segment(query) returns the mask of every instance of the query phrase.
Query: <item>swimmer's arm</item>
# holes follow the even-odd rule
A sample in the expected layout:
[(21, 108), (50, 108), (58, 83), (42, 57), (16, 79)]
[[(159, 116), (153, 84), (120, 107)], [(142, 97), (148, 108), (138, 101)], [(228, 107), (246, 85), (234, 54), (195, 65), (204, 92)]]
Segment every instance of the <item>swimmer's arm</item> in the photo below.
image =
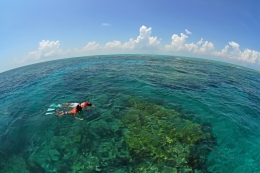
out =
[[(85, 107), (84, 110), (89, 110), (88, 107)], [(95, 105), (91, 104), (93, 105), (90, 107), (95, 108)]]
[(74, 118), (78, 120), (83, 120), (83, 118), (80, 118), (76, 117), (76, 114), (73, 114)]

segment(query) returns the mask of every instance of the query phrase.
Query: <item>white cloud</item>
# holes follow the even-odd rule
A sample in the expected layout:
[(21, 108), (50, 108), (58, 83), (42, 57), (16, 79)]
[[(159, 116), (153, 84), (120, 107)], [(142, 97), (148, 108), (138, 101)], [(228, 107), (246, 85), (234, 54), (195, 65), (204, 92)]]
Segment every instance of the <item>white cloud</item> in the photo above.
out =
[(233, 41), (229, 42), (229, 45), (227, 45), (220, 51), (216, 51), (213, 43), (209, 41), (205, 41), (201, 38), (196, 44), (192, 42), (193, 43), (185, 43), (187, 40), (188, 36), (182, 33), (179, 35), (175, 34), (172, 35), (172, 40), (171, 44), (166, 44), (165, 49), (166, 51), (175, 52), (175, 54), (178, 54), (178, 52), (182, 54), (186, 54), (191, 56), (198, 55), (206, 55), (209, 57), (215, 57), (215, 60), (217, 57), (221, 57), (229, 59), (233, 59), (250, 63), (259, 63), (260, 65), (260, 52), (254, 50), (246, 49), (244, 51), (240, 51), (239, 44)]
[(211, 53), (216, 56), (220, 56), (223, 57), (227, 55), (229, 48), (229, 47), (227, 44), (220, 52), (216, 52), (218, 51)]
[[(260, 52), (253, 50), (248, 49), (248, 48), (243, 51), (240, 50), (239, 45), (239, 44), (233, 41), (231, 41), (228, 46), (227, 44), (224, 49), (223, 49), (219, 52), (213, 52), (213, 55), (233, 59), (250, 63), (260, 63)], [(232, 49), (233, 50), (229, 50), (230, 46)]]
[(82, 56), (86, 55), (101, 54), (102, 52), (102, 46), (94, 41), (87, 43), (84, 47), (77, 49), (79, 48), (76, 48), (72, 51), (67, 54), (67, 57), (72, 56)]
[(185, 29), (186, 34), (193, 34), (187, 29)]
[(230, 56), (231, 55), (234, 57), (239, 57), (241, 54), (241, 52), (239, 48), (239, 44), (236, 43), (232, 41), (228, 43), (230, 44), (229, 45), (234, 49), (230, 52)]
[(40, 42), (39, 43), (38, 50), (30, 52), (29, 52), (27, 56), (20, 60), (16, 59), (15, 58), (15, 62), (22, 63), (26, 62), (27, 61), (34, 61), (43, 60), (43, 59), (47, 60), (52, 57), (59, 56), (60, 56), (69, 52), (71, 50), (63, 51), (59, 48), (60, 46), (60, 45), (59, 41), (55, 41), (43, 40)]
[(193, 56), (204, 56), (209, 58), (213, 58), (217, 59), (221, 57), (227, 60), (235, 60), (249, 63), (260, 64), (260, 52), (254, 50), (246, 49), (243, 51), (240, 50), (240, 45), (234, 41), (230, 41), (223, 49), (219, 51), (215, 50), (215, 47), (213, 43), (202, 38), (194, 43), (194, 42), (188, 43), (188, 34), (192, 33), (186, 29), (185, 31), (187, 35), (183, 33), (179, 34), (173, 34), (171, 38), (171, 44), (162, 45), (160, 40), (156, 36), (152, 36), (152, 29), (145, 26), (141, 26), (139, 30), (139, 35), (135, 38), (130, 38), (127, 42), (122, 42), (118, 40), (111, 41), (106, 43), (107, 44), (101, 45), (94, 41), (87, 43), (84, 47), (77, 49), (79, 48), (64, 50), (61, 49), (59, 40), (55, 41), (43, 40), (39, 43), (38, 49), (35, 51), (29, 52), (28, 55), (21, 59), (15, 59), (16, 62), (21, 63), (26, 63), (31, 62), (33, 63), (48, 60), (67, 57), (78, 56), (91, 55), (95, 54), (122, 53), (156, 53), (180, 55)]
[(203, 38), (202, 38), (195, 44), (200, 45), (203, 43)]
[[(37, 62), (54, 59), (67, 57), (72, 56), (80, 56), (96, 54), (117, 53), (125, 53), (122, 51), (131, 51), (127, 53), (135, 53), (135, 51), (139, 51), (146, 50), (145, 54), (151, 51), (158, 50), (160, 45), (160, 40), (155, 37), (151, 36), (152, 28), (148, 28), (145, 26), (140, 26), (139, 34), (136, 39), (130, 38), (128, 42), (122, 43), (116, 40), (109, 42), (102, 46), (94, 41), (87, 43), (84, 47), (80, 49), (76, 48), (72, 50), (69, 49), (65, 51), (60, 48), (60, 42), (56, 41), (42, 40), (39, 44), (38, 50), (29, 52), (27, 56), (19, 60), (17, 59), (13, 60), (17, 63), (24, 63), (33, 62)], [(108, 25), (105, 22), (104, 25)]]
[(188, 36), (182, 33), (181, 33), (179, 37), (177, 34), (173, 34), (171, 40), (172, 38), (172, 41), (170, 45), (167, 45), (165, 46), (166, 50), (170, 50), (179, 51), (184, 49), (183, 45), (188, 37)]
[(112, 24), (108, 23), (103, 23), (100, 25), (105, 26), (110, 26)]
[(198, 51), (198, 52), (203, 53), (209, 53), (214, 50), (214, 44), (212, 42), (206, 41), (205, 41), (203, 45), (202, 45)]
[(100, 49), (101, 47), (99, 44), (94, 41), (93, 42), (89, 42), (86, 46), (83, 47), (83, 50), (88, 51), (94, 51)]
[(240, 57), (237, 59), (244, 61), (251, 62), (249, 63), (254, 63), (258, 62), (259, 64), (260, 60), (260, 52), (254, 51), (255, 50), (246, 49), (246, 50), (242, 52)]
[(142, 26), (139, 31), (140, 31), (139, 36), (134, 40), (135, 39), (130, 39), (129, 42), (124, 43), (124, 46), (127, 47), (132, 48), (130, 49), (137, 48), (141, 49), (139, 48), (155, 47), (160, 44), (160, 41), (156, 38), (158, 37), (152, 37), (151, 35), (152, 31), (152, 27), (148, 28), (146, 26)]
[(160, 44), (160, 40), (157, 39), (157, 37), (152, 37), (151, 35), (152, 31), (152, 27), (148, 28), (146, 26), (142, 26), (139, 31), (139, 35), (136, 39), (130, 38), (128, 42), (122, 43), (120, 41), (114, 40), (113, 42), (109, 42), (103, 47), (106, 49), (111, 49), (109, 48), (116, 49), (132, 49), (130, 50), (136, 49), (134, 50), (141, 49), (158, 49)]
[(56, 54), (61, 51), (60, 50), (59, 48), (60, 44), (59, 41), (55, 41), (43, 40), (40, 42), (39, 41), (39, 46), (37, 51), (30, 52), (29, 55), (33, 55), (31, 57), (36, 59), (40, 59), (42, 57), (48, 57), (52, 56)]
[(120, 49), (123, 48), (123, 47), (120, 41), (114, 40), (115, 41), (106, 43), (105, 48), (109, 49), (120, 48)]
[(194, 52), (198, 51), (198, 45), (194, 44), (195, 43), (191, 43), (189, 44), (185, 44), (185, 48), (190, 52)]

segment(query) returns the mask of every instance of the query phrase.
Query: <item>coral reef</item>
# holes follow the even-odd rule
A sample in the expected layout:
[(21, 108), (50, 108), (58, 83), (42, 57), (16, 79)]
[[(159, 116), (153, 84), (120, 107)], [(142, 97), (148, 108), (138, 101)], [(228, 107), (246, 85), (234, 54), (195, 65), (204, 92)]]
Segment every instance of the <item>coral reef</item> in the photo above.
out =
[(86, 157), (85, 157), (81, 155), (74, 160), (72, 168), (73, 172), (78, 173), (93, 172), (97, 172), (101, 171), (98, 157), (92, 155), (91, 151), (90, 154)]
[(95, 121), (90, 124), (85, 124), (64, 128), (61, 126), (57, 129), (55, 133), (50, 131), (46, 133), (45, 143), (38, 146), (35, 145), (31, 146), (28, 161), (30, 172), (36, 172), (36, 170), (42, 170), (42, 172), (56, 172), (81, 173), (85, 172), (89, 173), (106, 172), (110, 173), (119, 172), (129, 172), (128, 164), (129, 162), (129, 153), (122, 137), (122, 130), (119, 129), (118, 124), (120, 120), (113, 118), (111, 112), (117, 113), (120, 111), (116, 108), (102, 114), (103, 119), (99, 121)]
[(90, 173), (95, 173), (102, 172), (111, 173), (124, 172), (133, 173), (137, 172), (142, 173), (189, 173), (194, 172), (198, 173), (203, 172), (208, 153), (210, 152), (208, 148), (212, 148), (211, 143), (212, 138), (210, 124), (201, 125), (185, 118), (182, 114), (172, 109), (167, 109), (161, 106), (154, 104), (133, 100), (117, 103), (117, 106), (112, 106), (111, 109), (101, 112), (100, 119), (91, 123), (82, 121), (75, 126), (66, 126), (58, 125), (56, 129), (45, 132), (45, 142), (38, 145), (33, 145), (28, 150), (30, 155), (25, 161), (28, 168), (29, 172), (56, 172), (81, 173), (85, 172)]
[(0, 173), (19, 173), (17, 172), (22, 173), (29, 173), (29, 171), (25, 162), (24, 158), (17, 156), (12, 156), (10, 159), (9, 158), (5, 164), (2, 163), (0, 164), (3, 164), (3, 168), (1, 170), (0, 168)]
[(176, 170), (181, 168), (186, 170), (186, 173), (189, 170), (195, 169), (199, 162), (200, 152), (195, 156), (191, 149), (199, 145), (197, 143), (211, 139), (211, 134), (201, 130), (201, 125), (198, 124), (186, 119), (183, 119), (182, 115), (174, 110), (166, 109), (164, 107), (150, 103), (145, 103), (135, 100), (129, 100), (130, 108), (123, 113), (121, 126), (126, 128), (124, 137), (127, 145), (130, 151), (131, 161), (136, 163), (140, 163), (137, 168), (140, 172), (141, 168), (147, 167), (146, 172), (148, 169), (151, 173), (152, 166), (143, 163), (149, 162), (157, 165), (158, 168), (165, 166), (173, 168)]

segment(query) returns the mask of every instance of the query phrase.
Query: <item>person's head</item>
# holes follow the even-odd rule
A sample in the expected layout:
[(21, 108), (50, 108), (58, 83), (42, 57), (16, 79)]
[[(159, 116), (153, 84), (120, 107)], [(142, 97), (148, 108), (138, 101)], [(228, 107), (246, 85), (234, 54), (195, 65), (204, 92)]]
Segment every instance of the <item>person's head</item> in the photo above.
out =
[(82, 110), (82, 106), (78, 105), (77, 105), (76, 109), (78, 110), (76, 111), (81, 111)]
[(88, 106), (92, 106), (92, 103), (88, 101), (86, 102), (84, 102), (80, 104), (82, 108), (83, 107), (84, 108)]

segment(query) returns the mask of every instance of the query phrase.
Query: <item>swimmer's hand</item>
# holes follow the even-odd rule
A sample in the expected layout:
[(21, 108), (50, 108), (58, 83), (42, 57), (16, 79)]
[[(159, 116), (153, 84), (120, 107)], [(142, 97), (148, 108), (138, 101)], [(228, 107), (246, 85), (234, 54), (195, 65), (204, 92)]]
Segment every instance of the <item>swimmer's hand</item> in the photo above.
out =
[(77, 120), (83, 120), (83, 118), (77, 118)]

